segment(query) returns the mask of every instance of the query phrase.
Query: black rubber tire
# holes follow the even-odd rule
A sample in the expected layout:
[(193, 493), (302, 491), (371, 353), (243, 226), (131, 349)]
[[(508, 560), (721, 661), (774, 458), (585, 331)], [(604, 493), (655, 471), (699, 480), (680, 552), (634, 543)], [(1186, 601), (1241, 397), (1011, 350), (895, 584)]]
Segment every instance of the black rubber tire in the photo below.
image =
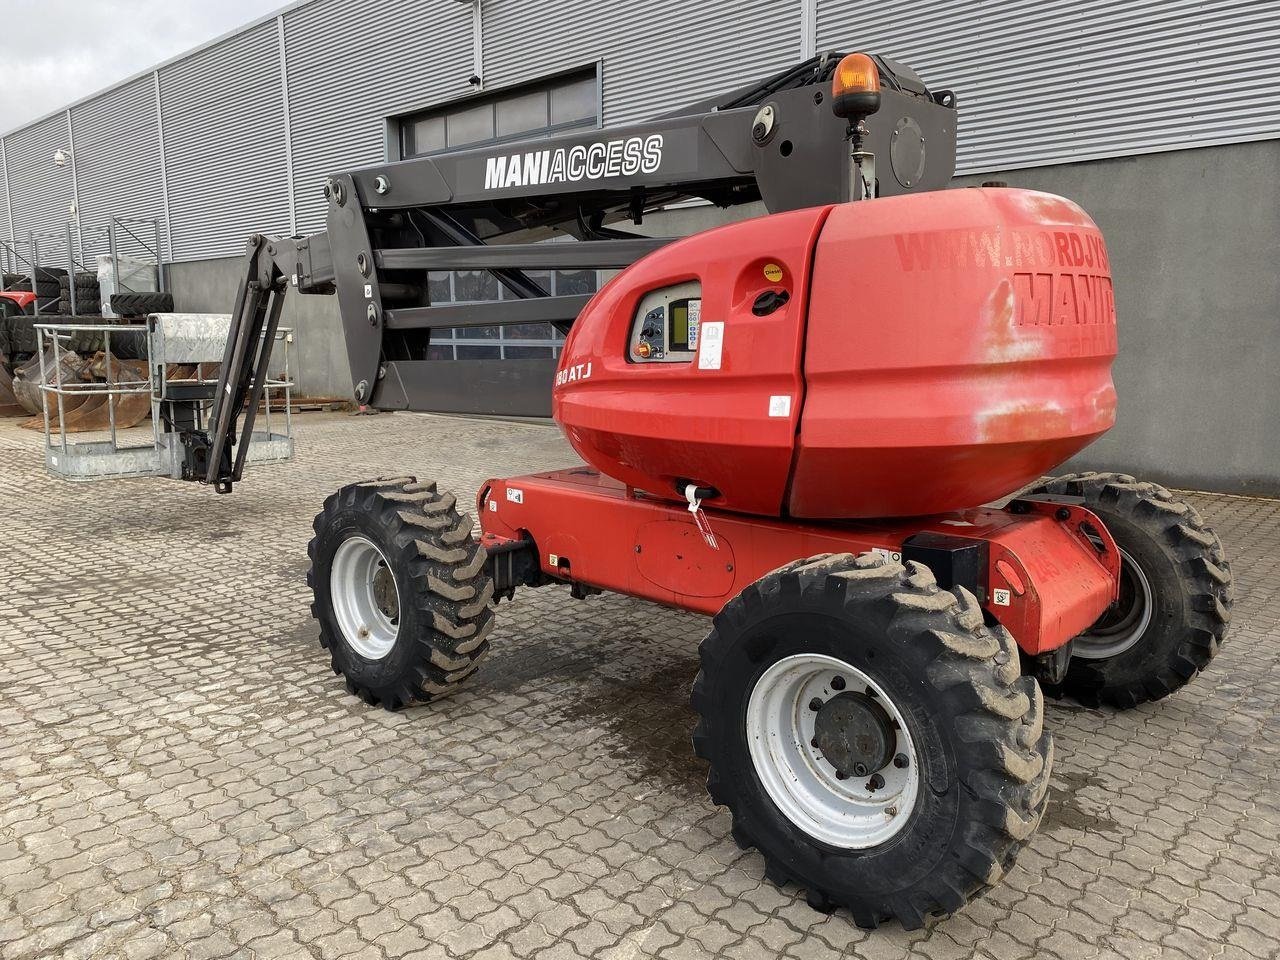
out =
[[(692, 701), (699, 718), (694, 735), (695, 752), (710, 764), (707, 786), (714, 802), (731, 810), (735, 842), (764, 855), (766, 876), (777, 885), (792, 881), (806, 888), (809, 905), (824, 912), (845, 906), (860, 927), (873, 928), (894, 917), (907, 929), (919, 928), (928, 916), (952, 913), (1000, 879), (1035, 830), (1045, 810), (1053, 753), (1052, 735), (1043, 727), (1043, 698), (1035, 679), (1021, 675), (1016, 645), (1004, 627), (986, 627), (978, 601), (965, 589), (941, 591), (929, 569), (915, 562), (904, 565), (874, 555), (838, 554), (797, 561), (752, 584), (724, 607), (700, 648), (701, 665)], [(769, 798), (757, 775), (747, 743), (744, 718), (754, 683), (773, 662), (802, 651), (838, 657), (874, 678), (903, 714), (920, 758), (922, 788), (907, 825), (881, 845), (848, 851), (828, 845), (793, 825)]]
[[(494, 592), (483, 547), (471, 537), (472, 520), (457, 510), (455, 496), (437, 492), (436, 484), (405, 477), (379, 479), (345, 486), (328, 498), (313, 524), (315, 535), (307, 546), (312, 565), (307, 577), (314, 594), (312, 612), (320, 626), (320, 645), (330, 651), (334, 673), (344, 676), (348, 689), (369, 704), (393, 710), (446, 696), (471, 674), (488, 651), (494, 614), (489, 605)], [(359, 534), (375, 544), (387, 560), (399, 591), (399, 631), (393, 648), (379, 660), (368, 660), (349, 645), (334, 614), (330, 592), (331, 563), (340, 544), (350, 536)]]
[[(5, 289), (16, 290), (30, 290), (30, 274), (18, 272), (0, 274), (0, 282)], [(55, 287), (66, 277), (66, 271), (61, 269), (40, 267), (35, 270), (38, 285), (51, 284)], [(17, 286), (24, 283), (26, 286)]]
[[(121, 360), (145, 360), (147, 356), (147, 343), (146, 334), (142, 331), (113, 331), (111, 338), (111, 350), (113, 358)], [(106, 350), (106, 335), (97, 329), (72, 331), (67, 342), (67, 347), (77, 353), (84, 355), (95, 354)], [(113, 326), (117, 325), (117, 319), (80, 314), (76, 318), (78, 323), (100, 327)]]
[(15, 315), (9, 319), (9, 332), (10, 348), (14, 354), (25, 353), (30, 354), (35, 352), (37, 348), (37, 335), (33, 325), (39, 322), (47, 322), (46, 318), (40, 318), (30, 315)]
[[(59, 297), (60, 289), (57, 280), (37, 279), (35, 294), (42, 299)], [(5, 289), (20, 292), (32, 292), (32, 286), (29, 278), (24, 277), (7, 284)]]
[(111, 294), (110, 305), (113, 312), (122, 317), (139, 317), (154, 313), (173, 313), (174, 305), (172, 294), (165, 292), (128, 292)]
[[(96, 295), (99, 288), (99, 280), (96, 274), (88, 273), (76, 273), (75, 282), (78, 299), (82, 291), (88, 291)], [(61, 291), (68, 291), (70, 287), (70, 278), (65, 274), (57, 279)]]
[(1231, 570), (1219, 538), (1195, 509), (1162, 486), (1119, 473), (1081, 473), (1054, 478), (1032, 491), (1083, 497), (1086, 507), (1098, 515), (1121, 549), (1133, 557), (1148, 579), (1155, 608), (1150, 624), (1132, 647), (1105, 660), (1073, 656), (1063, 683), (1045, 688), (1049, 696), (1069, 696), (1089, 706), (1106, 705), (1122, 709), (1161, 699), (1187, 684), (1214, 659), (1227, 632), (1234, 592)]

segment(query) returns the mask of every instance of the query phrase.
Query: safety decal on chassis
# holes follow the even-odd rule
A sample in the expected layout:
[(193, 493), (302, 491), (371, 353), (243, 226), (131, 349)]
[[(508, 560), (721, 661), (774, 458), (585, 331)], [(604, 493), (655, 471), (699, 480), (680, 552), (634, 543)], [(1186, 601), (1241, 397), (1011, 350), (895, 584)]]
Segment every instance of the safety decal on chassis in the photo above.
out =
[(506, 499), (511, 502), (519, 504), (523, 504), (523, 492), (521, 489), (508, 487), (506, 490)]

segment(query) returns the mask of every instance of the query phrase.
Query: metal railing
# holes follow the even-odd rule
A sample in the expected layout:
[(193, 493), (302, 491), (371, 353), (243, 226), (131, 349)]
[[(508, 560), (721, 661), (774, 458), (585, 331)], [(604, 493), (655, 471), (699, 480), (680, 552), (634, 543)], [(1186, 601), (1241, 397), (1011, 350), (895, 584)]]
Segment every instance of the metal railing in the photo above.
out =
[[(181, 476), (182, 448), (180, 435), (165, 429), (162, 404), (171, 399), (175, 389), (210, 387), (218, 382), (216, 375), (209, 376), (204, 368), (217, 366), (217, 361), (174, 362), (166, 358), (156, 315), (143, 324), (36, 323), (46, 462), (49, 473), (67, 479), (80, 480), (148, 476)], [(292, 378), (290, 364), (291, 328), (279, 328), (275, 340), (280, 366), (277, 377), (268, 376), (263, 385), (264, 427), (248, 439), (250, 460), (257, 463), (282, 461), (292, 457)], [(66, 374), (82, 361), (71, 345), (77, 336), (101, 334), (105, 382), (71, 380)], [(127, 397), (147, 395), (151, 422), (150, 443), (142, 443), (136, 434), (122, 438), (118, 410)], [(81, 404), (72, 405), (72, 398), (88, 404), (91, 398), (106, 396), (106, 425), (84, 430), (84, 439), (72, 439), (70, 434), (82, 431), (84, 425), (67, 423)], [(146, 342), (146, 358), (117, 358), (111, 337), (134, 336)], [(173, 366), (195, 366), (192, 376), (171, 377)], [(146, 379), (120, 376), (138, 368), (133, 364), (145, 364)], [(202, 405), (201, 423), (207, 421), (213, 389)]]

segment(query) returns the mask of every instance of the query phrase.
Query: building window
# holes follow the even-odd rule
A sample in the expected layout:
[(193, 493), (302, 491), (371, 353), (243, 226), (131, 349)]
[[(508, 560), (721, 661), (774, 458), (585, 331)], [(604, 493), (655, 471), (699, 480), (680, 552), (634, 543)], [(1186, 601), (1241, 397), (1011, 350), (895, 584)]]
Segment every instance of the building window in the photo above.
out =
[(597, 74), (593, 69), (483, 99), (472, 99), (456, 106), (428, 111), (400, 119), (401, 155), (404, 159), (506, 140), (543, 136), (571, 129), (597, 127), (601, 118)]
[[(506, 326), (489, 326), (433, 330), (427, 359), (450, 360), (483, 359), (558, 359), (564, 338), (549, 323), (529, 323)], [(430, 299), (433, 304), (503, 301), (516, 298), (502, 286), (486, 271), (432, 271), (428, 278)], [(598, 288), (599, 279), (597, 270), (566, 270), (562, 271), (526, 271), (526, 275), (552, 295), (591, 294)]]
[[(409, 158), (503, 141), (545, 136), (578, 128), (595, 128), (600, 122), (599, 88), (595, 69), (509, 91), (501, 95), (403, 118), (400, 122), (402, 158)], [(433, 330), (427, 359), (445, 360), (504, 359), (558, 359), (564, 337), (549, 323)], [(515, 299), (488, 271), (430, 272), (429, 297), (432, 304), (489, 302)], [(527, 271), (527, 275), (552, 295), (593, 294), (600, 284), (597, 270)]]

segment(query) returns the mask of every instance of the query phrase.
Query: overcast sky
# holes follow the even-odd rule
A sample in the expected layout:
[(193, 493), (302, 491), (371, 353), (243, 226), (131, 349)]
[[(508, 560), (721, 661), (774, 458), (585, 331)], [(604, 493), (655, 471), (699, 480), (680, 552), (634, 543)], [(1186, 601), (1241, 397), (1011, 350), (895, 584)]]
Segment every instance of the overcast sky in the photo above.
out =
[(125, 78), (284, 5), (283, 0), (47, 0), (0, 0), (0, 132), (5, 132)]

